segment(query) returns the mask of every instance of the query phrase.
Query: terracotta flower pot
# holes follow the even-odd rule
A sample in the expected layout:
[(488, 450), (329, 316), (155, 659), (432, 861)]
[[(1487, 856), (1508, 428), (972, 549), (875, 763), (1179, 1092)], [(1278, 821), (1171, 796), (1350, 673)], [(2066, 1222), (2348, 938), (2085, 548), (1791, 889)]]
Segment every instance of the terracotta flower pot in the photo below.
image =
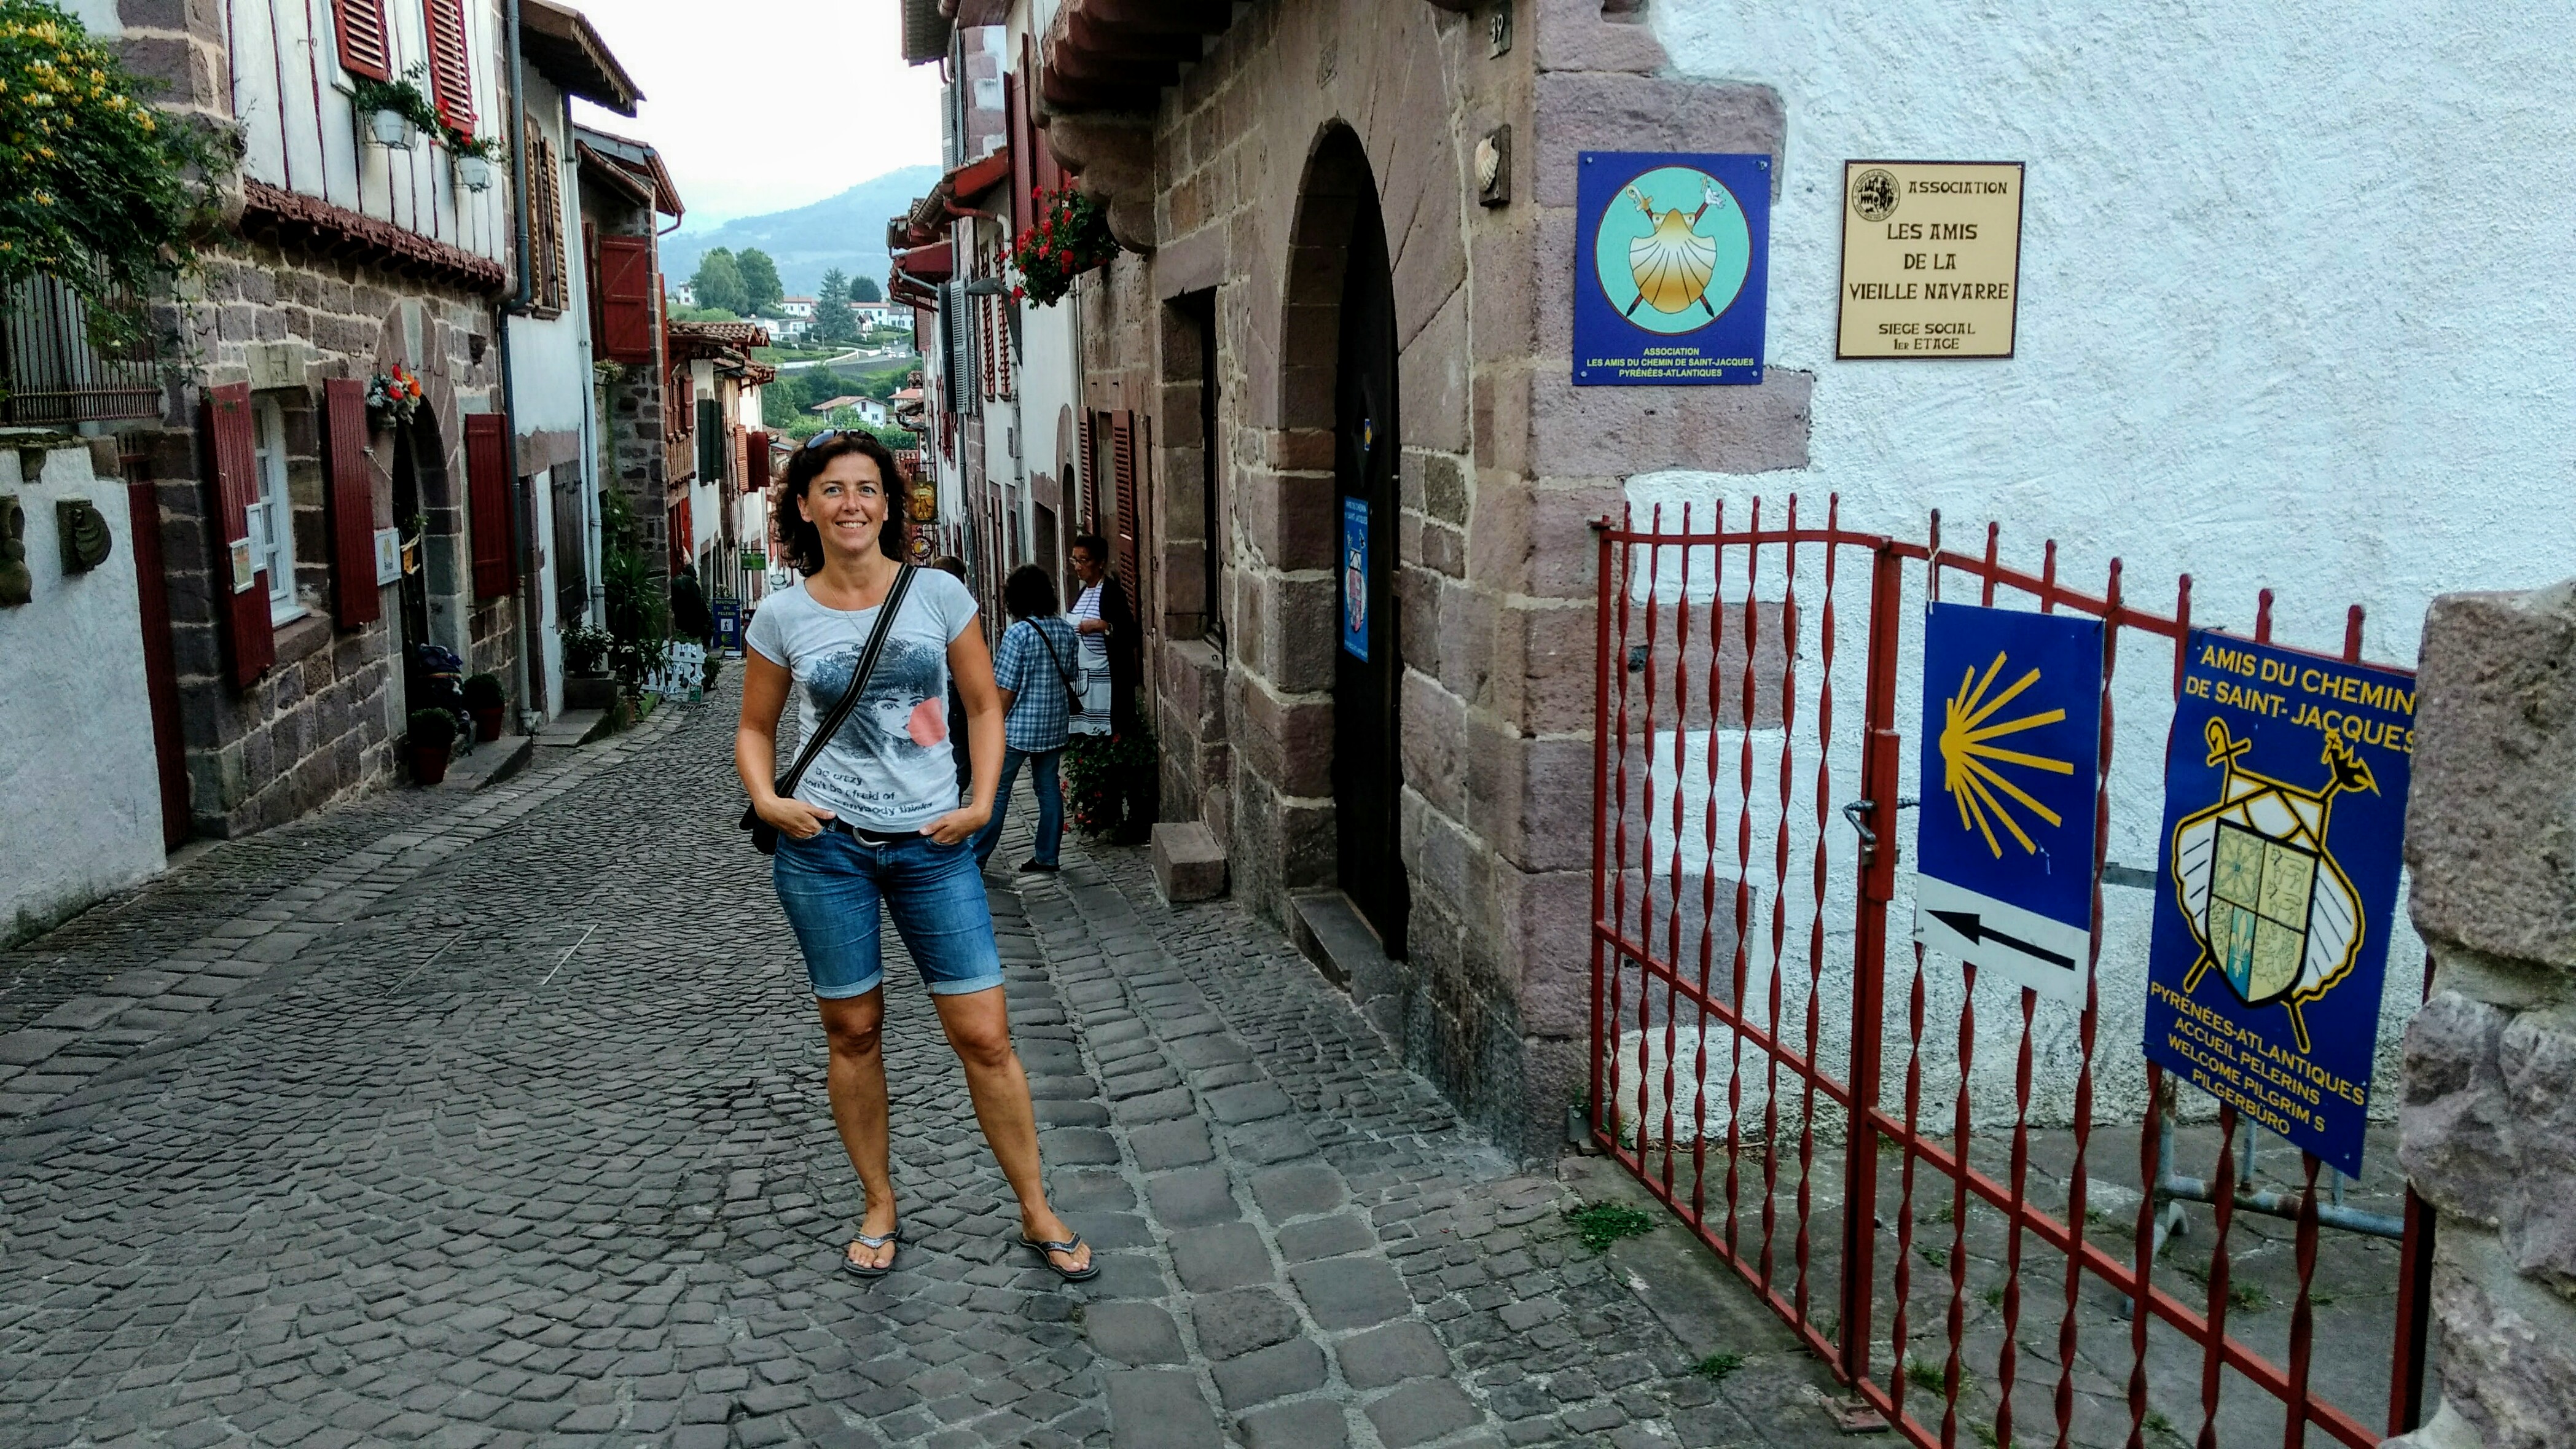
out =
[(421, 786), (436, 786), (443, 781), (449, 762), (449, 751), (447, 747), (432, 747), (413, 745), (410, 749), (411, 768), (415, 783)]
[(504, 710), (500, 705), (487, 708), (477, 708), (470, 711), (475, 723), (477, 741), (481, 743), (494, 742), (499, 738)]

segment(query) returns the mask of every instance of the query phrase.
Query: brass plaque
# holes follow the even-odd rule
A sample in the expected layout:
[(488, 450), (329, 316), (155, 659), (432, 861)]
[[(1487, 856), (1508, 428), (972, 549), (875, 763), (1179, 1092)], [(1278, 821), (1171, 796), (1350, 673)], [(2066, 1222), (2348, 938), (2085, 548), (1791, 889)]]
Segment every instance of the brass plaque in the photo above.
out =
[(1837, 358), (2005, 358), (2014, 355), (2024, 166), (2020, 163), (1991, 163), (1847, 160)]

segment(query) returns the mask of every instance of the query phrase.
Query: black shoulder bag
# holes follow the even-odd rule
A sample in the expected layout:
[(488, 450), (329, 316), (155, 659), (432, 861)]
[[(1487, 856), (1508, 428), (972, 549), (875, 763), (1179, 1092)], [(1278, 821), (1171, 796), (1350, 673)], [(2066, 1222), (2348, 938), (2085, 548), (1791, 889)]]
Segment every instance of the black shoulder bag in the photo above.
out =
[[(876, 664), (915, 571), (913, 566), (905, 563), (890, 588), (847, 689), (805, 741), (792, 767), (776, 780), (775, 789), (782, 798), (792, 796), (803, 774), (854, 708)], [(779, 838), (778, 830), (747, 805), (738, 827), (751, 833), (752, 846), (764, 855), (774, 854)]]

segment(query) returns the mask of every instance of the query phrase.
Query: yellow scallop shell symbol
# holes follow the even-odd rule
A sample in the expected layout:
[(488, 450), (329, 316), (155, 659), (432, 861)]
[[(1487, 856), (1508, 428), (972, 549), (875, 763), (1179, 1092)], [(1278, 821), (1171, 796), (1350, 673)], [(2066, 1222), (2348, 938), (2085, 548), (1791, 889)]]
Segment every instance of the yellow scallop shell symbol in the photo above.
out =
[(1715, 195), (1708, 196), (1699, 212), (1686, 212), (1677, 207), (1658, 212), (1644, 194), (1632, 185), (1627, 194), (1654, 225), (1650, 235), (1632, 240), (1629, 247), (1631, 274), (1642, 302), (1665, 314), (1680, 313), (1695, 303), (1714, 314), (1704, 299), (1718, 256), (1716, 242), (1693, 231), (1700, 214), (1719, 202)]

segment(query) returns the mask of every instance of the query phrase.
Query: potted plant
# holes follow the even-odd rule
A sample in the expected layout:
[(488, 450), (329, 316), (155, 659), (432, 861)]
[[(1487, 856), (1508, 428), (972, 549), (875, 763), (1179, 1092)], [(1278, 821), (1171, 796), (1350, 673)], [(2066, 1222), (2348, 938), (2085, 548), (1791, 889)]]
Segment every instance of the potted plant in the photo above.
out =
[(478, 673), (465, 678), (461, 687), (465, 705), (474, 718), (477, 742), (493, 742), (499, 738), (505, 704), (505, 696), (500, 680), (492, 673)]
[(455, 127), (444, 127), (443, 134), (448, 148), (454, 158), (458, 184), (470, 191), (480, 192), (491, 186), (492, 164), (500, 158), (500, 146), (496, 138), (488, 137), (477, 138)]
[(417, 132), (441, 130), (440, 118), (417, 82), (426, 75), (426, 64), (417, 62), (399, 77), (385, 81), (363, 76), (354, 82), (351, 94), (353, 109), (365, 122), (375, 143), (391, 149), (410, 149)]
[(371, 414), (381, 414), (386, 421), (395, 426), (408, 426), (416, 413), (423, 395), (422, 385), (416, 376), (398, 362), (387, 372), (373, 374), (369, 380), (366, 399)]
[(422, 786), (435, 786), (443, 781), (449, 762), (449, 754), (457, 732), (455, 716), (441, 710), (417, 709), (408, 716), (408, 753), (415, 783)]
[(1032, 192), (1036, 221), (1014, 239), (1010, 260), (1020, 279), (1011, 296), (1049, 307), (1064, 298), (1078, 274), (1109, 264), (1120, 249), (1110, 232), (1106, 205), (1073, 185), (1055, 192), (1040, 188)]

